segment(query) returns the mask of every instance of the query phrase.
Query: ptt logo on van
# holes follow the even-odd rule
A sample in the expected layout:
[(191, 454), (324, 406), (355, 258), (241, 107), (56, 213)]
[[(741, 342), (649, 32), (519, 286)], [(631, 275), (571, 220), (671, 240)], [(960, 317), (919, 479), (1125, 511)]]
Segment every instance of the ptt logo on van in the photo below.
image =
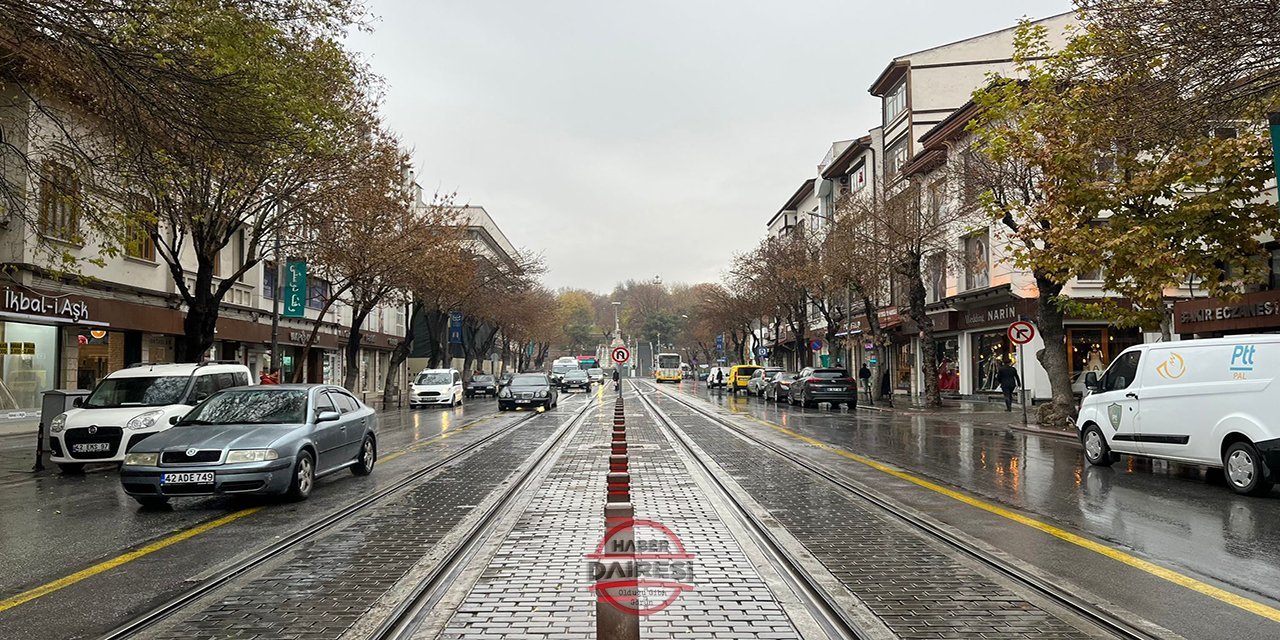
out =
[(1235, 345), (1233, 349), (1231, 361), (1229, 369), (1233, 372), (1233, 379), (1245, 379), (1244, 373), (1253, 371), (1254, 367), (1254, 356), (1256, 352), (1256, 345)]

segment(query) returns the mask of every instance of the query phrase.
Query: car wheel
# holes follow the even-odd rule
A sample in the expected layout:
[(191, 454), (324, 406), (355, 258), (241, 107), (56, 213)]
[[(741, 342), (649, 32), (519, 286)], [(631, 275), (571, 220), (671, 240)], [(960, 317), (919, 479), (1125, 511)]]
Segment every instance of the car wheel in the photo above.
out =
[(1270, 491), (1274, 483), (1262, 457), (1255, 446), (1246, 441), (1231, 444), (1223, 455), (1223, 464), (1226, 477), (1232, 489), (1238, 493), (1245, 495), (1263, 495)]
[(1100, 428), (1096, 425), (1090, 424), (1081, 432), (1081, 441), (1086, 459), (1091, 465), (1100, 466), (1110, 466), (1115, 461), (1104, 436)]
[(353, 474), (359, 476), (364, 476), (369, 475), (372, 471), (376, 462), (376, 445), (372, 437), (366, 435), (361, 446), (360, 452), (355, 464), (351, 468)]
[(307, 499), (313, 487), (315, 480), (315, 462), (311, 453), (304, 450), (299, 453), (293, 469), (291, 484), (285, 495), (292, 500), (299, 501)]
[(796, 401), (794, 397), (794, 396), (789, 393), (788, 392), (787, 399), (787, 404), (790, 406), (794, 406), (796, 405)]
[(853, 402), (849, 402), (848, 401), (847, 406), (850, 411), (853, 411), (857, 409), (857, 402), (855, 401)]
[(802, 397), (802, 403), (805, 408), (817, 408), (818, 403), (808, 399)]
[(83, 473), (85, 464), (80, 463), (58, 463), (61, 473), (68, 475), (77, 475)]
[(133, 496), (134, 500), (140, 504), (143, 508), (157, 508), (165, 506), (169, 503), (169, 498), (165, 496)]

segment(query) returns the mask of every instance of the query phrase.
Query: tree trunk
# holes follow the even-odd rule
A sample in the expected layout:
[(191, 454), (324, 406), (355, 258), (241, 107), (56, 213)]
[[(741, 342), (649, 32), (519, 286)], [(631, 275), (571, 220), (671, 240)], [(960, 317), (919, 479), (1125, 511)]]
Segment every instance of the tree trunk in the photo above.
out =
[[(184, 320), (184, 335), (176, 342), (176, 358), (178, 362), (194, 363), (201, 361), (214, 342), (216, 323), (219, 315), (221, 296), (215, 292), (213, 287), (212, 262), (198, 261), (197, 273), (194, 284), (190, 291), (190, 299), (185, 301), (189, 307)], [(273, 353), (273, 366), (278, 366), (279, 359)]]
[(1173, 306), (1168, 300), (1162, 300), (1162, 307), (1160, 310), (1160, 326), (1161, 340), (1164, 342), (1172, 342)]
[(921, 270), (923, 256), (913, 252), (904, 263), (905, 274), (910, 283), (908, 312), (920, 331), (921, 351), (921, 374), (923, 378), (924, 402), (927, 407), (940, 407), (942, 404), (937, 376), (936, 346), (932, 321), (926, 313), (926, 288), (923, 281)]
[(362, 338), (361, 328), (371, 309), (360, 309), (352, 308), (352, 322), (348, 332), (347, 342), (344, 348), (346, 364), (343, 387), (356, 394), (356, 385), (359, 375), (359, 356)]
[(401, 341), (392, 352), (384, 382), (383, 395), (383, 409), (389, 407), (391, 403), (397, 400), (393, 387), (396, 381), (396, 373), (407, 358), (412, 348), (412, 341), (410, 336), (406, 336), (406, 339)]
[[(1043, 273), (1035, 272), (1034, 276), (1039, 290), (1038, 303), (1038, 326), (1045, 347), (1036, 354), (1037, 359), (1046, 371), (1050, 382), (1052, 398), (1050, 402), (1040, 407), (1038, 411), (1038, 421), (1042, 426), (1067, 427), (1073, 425), (1076, 411), (1075, 399), (1072, 392), (1065, 338), (1064, 315), (1054, 302), (1062, 289), (1062, 285), (1055, 283)], [(1024, 390), (1027, 383), (1023, 380)]]

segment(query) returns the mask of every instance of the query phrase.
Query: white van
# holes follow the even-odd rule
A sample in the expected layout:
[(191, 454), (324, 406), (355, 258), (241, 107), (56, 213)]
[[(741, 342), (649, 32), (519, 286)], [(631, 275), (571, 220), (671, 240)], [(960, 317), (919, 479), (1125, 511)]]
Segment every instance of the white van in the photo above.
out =
[(1095, 465), (1111, 465), (1123, 453), (1222, 468), (1230, 486), (1238, 493), (1256, 495), (1268, 493), (1280, 471), (1280, 349), (1280, 335), (1246, 335), (1223, 338), (1146, 344), (1128, 348), (1117, 357), (1102, 375), (1087, 374), (1085, 382), (1090, 392), (1082, 400), (1077, 425), (1088, 462)]
[(461, 373), (454, 369), (423, 369), (412, 382), (409, 398), (410, 409), (422, 406), (441, 405), (448, 406), (461, 406), (464, 401), (464, 388)]
[(201, 363), (179, 364), (138, 364), (110, 373), (99, 382), (90, 395), (72, 409), (53, 418), (50, 424), (51, 459), (66, 473), (80, 473), (86, 463), (120, 463), (131, 448), (145, 438), (170, 428), (172, 419), (185, 415), (193, 406), (215, 392), (227, 388), (255, 384), (246, 365), (233, 362), (212, 361)]

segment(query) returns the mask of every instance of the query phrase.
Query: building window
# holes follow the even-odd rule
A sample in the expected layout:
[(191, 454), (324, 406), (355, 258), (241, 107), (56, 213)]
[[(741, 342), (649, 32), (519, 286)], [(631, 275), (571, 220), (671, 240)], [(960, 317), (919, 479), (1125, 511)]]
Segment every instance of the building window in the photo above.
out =
[(47, 162), (40, 183), (38, 225), (39, 232), (45, 236), (71, 242), (78, 242), (78, 228), (81, 211), (81, 186), (79, 178), (71, 167), (55, 162)]
[[(237, 271), (245, 264), (247, 257), (247, 241), (245, 231), (240, 228), (233, 237), (233, 248), (235, 260), (235, 268)], [(240, 280), (243, 280), (245, 274), (241, 274)]]
[(264, 261), (263, 264), (262, 294), (265, 299), (274, 299), (278, 281), (278, 270), (276, 264), (272, 261)]
[(965, 271), (965, 290), (979, 289), (989, 286), (989, 272), (990, 268), (989, 261), (989, 248), (988, 237), (987, 233), (966, 237), (964, 241)]
[(907, 104), (907, 84), (904, 78), (884, 98), (884, 122), (886, 126), (891, 123), (906, 110)]
[(890, 146), (885, 153), (886, 158), (885, 173), (887, 179), (891, 179), (897, 176), (907, 161), (907, 146), (908, 140), (905, 136)]
[(927, 257), (927, 281), (929, 285), (929, 302), (938, 302), (947, 296), (946, 255), (940, 251)]
[(307, 307), (312, 309), (319, 310), (323, 309), (330, 296), (330, 282), (321, 278), (312, 278), (307, 284)]
[(125, 241), (125, 254), (130, 257), (150, 261), (155, 261), (155, 246), (152, 234), (156, 227), (153, 202), (145, 196), (138, 194), (132, 194), (129, 199), (128, 224)]

